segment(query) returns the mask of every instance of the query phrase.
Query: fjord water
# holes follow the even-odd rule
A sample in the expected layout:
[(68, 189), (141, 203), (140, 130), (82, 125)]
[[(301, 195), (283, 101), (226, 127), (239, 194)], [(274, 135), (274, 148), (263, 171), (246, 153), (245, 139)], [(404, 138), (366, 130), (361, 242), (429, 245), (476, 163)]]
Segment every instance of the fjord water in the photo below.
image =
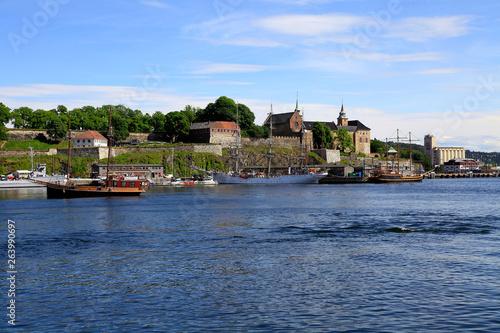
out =
[[(224, 186), (200, 188), (154, 188), (143, 196), (135, 198), (102, 198), (46, 200), (44, 190), (1, 191), (2, 219), (16, 221), (17, 260), (16, 327), (25, 332), (90, 332), (289, 331), (415, 332), (428, 331), (453, 332), (500, 332), (500, 178), (486, 179), (439, 179), (410, 184), (302, 185), (284, 186)], [(4, 223), (2, 245), (6, 250), (7, 230)], [(6, 307), (2, 327), (8, 327)], [(8, 285), (3, 282), (4, 305)]]

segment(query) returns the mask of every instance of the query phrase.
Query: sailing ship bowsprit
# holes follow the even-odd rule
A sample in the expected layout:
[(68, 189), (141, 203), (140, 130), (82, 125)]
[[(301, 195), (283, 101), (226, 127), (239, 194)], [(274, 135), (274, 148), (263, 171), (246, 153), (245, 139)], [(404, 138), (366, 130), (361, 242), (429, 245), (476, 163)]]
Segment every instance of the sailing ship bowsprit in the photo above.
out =
[(47, 198), (70, 198), (93, 197), (130, 196), (137, 196), (144, 192), (149, 185), (149, 181), (145, 178), (137, 175), (132, 176), (110, 175), (110, 165), (112, 141), (112, 110), (110, 107), (110, 114), (108, 134), (108, 161), (106, 179), (83, 179), (74, 179), (70, 177), (71, 155), (71, 136), (70, 119), (68, 126), (68, 136), (69, 140), (67, 169), (66, 178), (56, 182), (44, 183), (47, 187)]

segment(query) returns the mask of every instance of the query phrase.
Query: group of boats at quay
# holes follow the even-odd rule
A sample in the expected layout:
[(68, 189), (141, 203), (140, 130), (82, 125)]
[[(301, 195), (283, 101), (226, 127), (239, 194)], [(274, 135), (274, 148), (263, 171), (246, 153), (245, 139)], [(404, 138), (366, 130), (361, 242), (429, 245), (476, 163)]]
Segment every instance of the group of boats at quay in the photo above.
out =
[[(338, 176), (322, 168), (302, 166), (293, 169), (289, 167), (279, 173), (271, 173), (272, 145), (272, 123), (271, 121), (267, 172), (240, 169), (238, 164), (239, 154), (239, 142), (236, 141), (234, 158), (235, 162), (234, 172), (214, 172), (197, 168), (205, 172), (205, 176), (197, 176), (183, 179), (172, 176), (161, 179), (152, 179), (136, 174), (110, 174), (110, 158), (108, 158), (107, 174), (96, 178), (83, 179), (69, 177), (71, 166), (71, 145), (69, 145), (66, 175), (52, 176), (46, 176), (46, 165), (41, 164), (31, 170), (28, 178), (22, 179), (15, 175), (8, 175), (5, 180), (0, 182), (0, 188), (14, 188), (47, 187), (47, 198), (109, 197), (116, 196), (136, 196), (140, 195), (149, 189), (151, 185), (186, 186), (206, 186), (223, 184), (256, 185), (314, 184), (319, 183), (329, 184), (374, 182), (381, 183), (417, 182), (423, 179), (423, 174), (414, 174), (411, 170), (412, 163), (410, 158), (410, 172), (403, 172), (399, 170), (399, 161), (397, 169), (380, 165), (368, 175), (365, 168), (359, 172)], [(108, 138), (112, 139), (112, 128), (111, 124), (112, 110), (110, 111)], [(68, 124), (68, 138), (71, 139), (71, 133), (70, 124)], [(111, 156), (111, 144), (109, 144), (108, 156)]]

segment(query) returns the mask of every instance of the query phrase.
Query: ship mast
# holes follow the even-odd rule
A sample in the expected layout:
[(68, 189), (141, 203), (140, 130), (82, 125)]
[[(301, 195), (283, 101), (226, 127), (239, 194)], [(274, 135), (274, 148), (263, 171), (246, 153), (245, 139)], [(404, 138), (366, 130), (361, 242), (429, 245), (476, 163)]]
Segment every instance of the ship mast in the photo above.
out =
[(385, 144), (386, 148), (385, 146), (386, 150), (386, 172), (390, 171), (389, 170), (388, 165), (389, 165), (388, 163), (389, 159), (388, 150), (388, 138), (386, 138), (386, 146)]
[(70, 185), (70, 180), (71, 162), (71, 135), (72, 137), (71, 130), (71, 114), (68, 113), (68, 152), (67, 171), (67, 184), (65, 185)]
[(268, 163), (268, 168), (267, 177), (269, 178), (271, 174), (271, 168), (272, 150), (272, 135), (273, 125), (272, 118), (273, 114), (272, 105), (271, 103), (271, 110), (269, 114), (270, 126), (269, 144)]
[(235, 173), (239, 173), (239, 152), (240, 138), (241, 134), (239, 128), (239, 116), (238, 101), (236, 104), (236, 125), (237, 133), (236, 144), (235, 169)]
[(397, 129), (397, 146), (398, 162), (398, 175), (400, 172), (400, 156), (398, 155), (400, 155), (399, 151), (400, 153), (399, 138), (399, 129)]
[(106, 182), (106, 186), (108, 186), (109, 178), (110, 162), (111, 158), (111, 154), (112, 138), (113, 137), (112, 130), (112, 107), (110, 106), (109, 126), (108, 129), (108, 156), (107, 167)]
[(410, 171), (410, 175), (412, 175), (412, 158), (411, 141), (411, 132), (409, 132), (409, 151), (410, 157), (409, 155)]

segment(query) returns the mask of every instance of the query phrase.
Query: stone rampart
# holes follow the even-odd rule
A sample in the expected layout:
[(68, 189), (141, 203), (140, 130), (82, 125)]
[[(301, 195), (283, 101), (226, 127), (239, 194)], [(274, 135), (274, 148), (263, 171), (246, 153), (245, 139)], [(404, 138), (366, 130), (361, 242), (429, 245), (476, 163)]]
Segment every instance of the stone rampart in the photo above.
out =
[(341, 161), (340, 152), (339, 150), (325, 149), (316, 149), (312, 151), (317, 154), (319, 156), (324, 160), (325, 160), (327, 164), (333, 164), (338, 163)]
[[(83, 147), (81, 148), (72, 148), (71, 153), (72, 157), (80, 157), (96, 159), (103, 159), (108, 157), (108, 147)], [(113, 157), (128, 153), (144, 153), (144, 154), (156, 152), (171, 152), (172, 148), (170, 147), (113, 147), (111, 150), (111, 156)], [(183, 151), (183, 152), (202, 153), (209, 153), (222, 156), (222, 149), (221, 145), (178, 145), (174, 147), (176, 152)], [(67, 156), (69, 150), (65, 149), (57, 149), (58, 153)]]
[(33, 130), (13, 129), (9, 129), (9, 140), (38, 140), (42, 142), (47, 142), (49, 138), (46, 131), (44, 130)]
[[(272, 139), (273, 147), (278, 148), (292, 149), (296, 150), (300, 149), (301, 144), (301, 140), (299, 136), (273, 136)], [(250, 147), (269, 146), (269, 138), (252, 138), (242, 137), (241, 142), (243, 147)], [(312, 134), (305, 133), (304, 140), (304, 148), (308, 151), (312, 149)]]
[[(43, 142), (47, 142), (49, 140), (49, 136), (46, 130), (40, 130), (18, 129), (8, 129), (9, 133), (9, 140), (38, 140)], [(159, 133), (129, 133), (129, 136), (123, 141), (137, 140), (141, 142), (152, 141), (160, 141), (163, 139), (163, 135)], [(73, 137), (81, 133), (86, 132), (81, 130), (72, 130), (72, 135)], [(103, 131), (105, 132), (100, 132), (103, 136), (107, 136), (107, 131)]]

